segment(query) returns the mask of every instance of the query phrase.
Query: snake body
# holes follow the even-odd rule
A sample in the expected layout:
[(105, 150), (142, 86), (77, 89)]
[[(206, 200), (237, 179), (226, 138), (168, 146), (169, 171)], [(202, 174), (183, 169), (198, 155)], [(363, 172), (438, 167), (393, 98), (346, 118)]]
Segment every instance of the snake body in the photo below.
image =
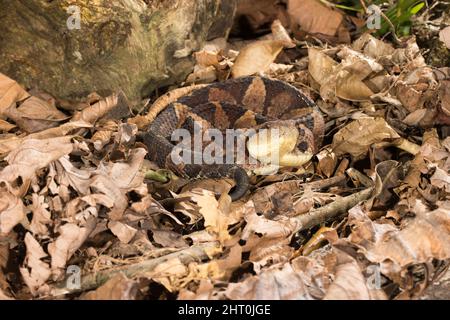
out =
[[(176, 145), (170, 139), (174, 130), (182, 128), (192, 132), (194, 122), (201, 123), (203, 128), (216, 128), (223, 131), (229, 129), (269, 128), (276, 126), (280, 128), (289, 127), (295, 127), (297, 136), (295, 146), (289, 156), (285, 156), (287, 165), (298, 162), (298, 155), (315, 154), (321, 142), (324, 132), (324, 120), (313, 101), (298, 89), (284, 82), (256, 76), (249, 76), (212, 84), (194, 91), (169, 104), (157, 116), (144, 135), (144, 142), (147, 147), (149, 160), (156, 162), (160, 167), (169, 169), (180, 175), (189, 178), (210, 178), (217, 179), (227, 177), (234, 178), (236, 187), (230, 193), (231, 198), (235, 200), (243, 196), (248, 188), (248, 172), (251, 166), (245, 163), (209, 164), (188, 162), (175, 164), (171, 155)], [(195, 158), (195, 152), (190, 150), (182, 150), (190, 153), (190, 159)]]

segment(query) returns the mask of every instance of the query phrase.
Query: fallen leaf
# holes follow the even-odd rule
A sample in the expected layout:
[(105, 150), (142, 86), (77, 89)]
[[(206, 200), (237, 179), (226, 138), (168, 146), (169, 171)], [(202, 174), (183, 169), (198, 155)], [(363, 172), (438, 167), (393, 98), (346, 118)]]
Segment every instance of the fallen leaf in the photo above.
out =
[(336, 154), (332, 151), (330, 147), (326, 147), (328, 148), (323, 148), (316, 156), (319, 161), (318, 164), (318, 171), (324, 174), (328, 178), (332, 176), (336, 168), (338, 158), (337, 160)]
[(101, 118), (107, 118), (120, 119), (130, 114), (130, 109), (129, 104), (126, 97), (123, 92), (119, 92), (108, 97), (84, 109), (80, 112), (75, 114), (72, 118), (72, 121), (79, 121), (81, 120), (88, 123), (93, 124)]
[(122, 243), (129, 243), (135, 235), (137, 231), (137, 230), (125, 224), (118, 221), (111, 221), (108, 225), (108, 227), (114, 235), (116, 235)]
[(271, 64), (284, 47), (284, 41), (280, 40), (259, 40), (261, 41), (256, 41), (248, 45), (242, 49), (236, 59), (231, 71), (233, 77), (236, 78), (254, 74), (266, 71)]
[[(340, 12), (331, 8), (316, 0), (289, 0), (287, 6), (287, 10), (291, 20), (291, 27), (295, 28), (295, 25), (299, 25), (301, 30), (313, 35), (318, 36), (322, 35), (330, 37), (334, 37), (340, 32), (345, 31), (348, 35), (348, 30), (345, 29), (341, 30), (343, 19), (343, 14)], [(345, 36), (339, 35), (339, 38), (349, 38), (349, 35)]]
[(441, 30), (440, 29), (439, 35), (439, 39), (445, 44), (448, 49), (450, 49), (450, 26), (449, 26), (445, 28)]
[(86, 226), (80, 227), (71, 223), (64, 224), (57, 229), (59, 236), (52, 242), (48, 244), (48, 251), (51, 257), (51, 267), (53, 278), (56, 279), (62, 274), (68, 260), (83, 243), (95, 227), (95, 219), (90, 219), (86, 224)]
[(24, 262), (24, 266), (20, 267), (20, 271), (23, 277), (24, 281), (30, 290), (32, 294), (36, 294), (49, 278), (51, 274), (50, 268), (48, 264), (42, 261), (41, 259), (48, 257), (40, 245), (30, 233), (26, 233), (24, 241), (26, 246), (26, 256)]
[(9, 165), (0, 172), (0, 181), (6, 181), (12, 184), (18, 177), (22, 177), (22, 185), (16, 186), (22, 194), (28, 187), (27, 185), (31, 179), (35, 176), (36, 171), (47, 166), (50, 163), (69, 153), (73, 150), (73, 146), (71, 142), (71, 136), (65, 137), (39, 140), (33, 139), (28, 139), (21, 142), (17, 148), (10, 152), (6, 159)]
[(138, 282), (134, 280), (128, 279), (123, 273), (119, 273), (95, 290), (88, 292), (80, 297), (80, 300), (136, 300), (139, 290)]
[(14, 103), (26, 99), (29, 95), (17, 82), (11, 79), (4, 74), (0, 73), (0, 118), (4, 118), (4, 112)]
[(14, 195), (4, 188), (0, 188), (0, 235), (5, 235), (11, 232), (14, 227), (25, 219), (26, 210), (21, 199)]
[(0, 119), (0, 131), (8, 132), (9, 131), (16, 127), (15, 125), (8, 122), (4, 120)]
[(333, 137), (332, 148), (336, 155), (342, 155), (348, 153), (352, 155), (356, 159), (361, 159), (365, 155), (372, 144), (383, 141), (387, 139), (393, 139), (401, 137), (391, 128), (383, 118), (378, 118), (364, 117), (353, 121), (337, 132)]
[(48, 205), (45, 201), (45, 196), (40, 196), (34, 193), (32, 196), (32, 204), (29, 209), (33, 214), (32, 220), (30, 224), (30, 230), (33, 234), (43, 236), (47, 235), (48, 233), (47, 225), (52, 222), (51, 218), (51, 214), (48, 210)]
[(301, 276), (295, 272), (290, 264), (286, 264), (281, 267), (274, 267), (267, 269), (259, 275), (249, 277), (243, 281), (238, 283), (229, 283), (225, 293), (227, 298), (233, 300), (311, 300), (312, 298), (309, 293), (308, 289)]
[(358, 75), (353, 74), (342, 69), (337, 75), (336, 80), (336, 95), (340, 98), (352, 101), (360, 101), (369, 100), (374, 93), (370, 89), (364, 82), (360, 80)]
[(5, 115), (16, 123), (18, 127), (27, 132), (30, 133), (41, 131), (53, 127), (57, 126), (59, 122), (70, 118), (46, 101), (33, 96), (24, 101), (18, 108), (12, 106), (5, 111)]
[(368, 33), (364, 33), (361, 37), (354, 41), (352, 45), (353, 49), (362, 52), (368, 56), (376, 59), (379, 58), (392, 55), (394, 53), (395, 49), (388, 43), (378, 39)]

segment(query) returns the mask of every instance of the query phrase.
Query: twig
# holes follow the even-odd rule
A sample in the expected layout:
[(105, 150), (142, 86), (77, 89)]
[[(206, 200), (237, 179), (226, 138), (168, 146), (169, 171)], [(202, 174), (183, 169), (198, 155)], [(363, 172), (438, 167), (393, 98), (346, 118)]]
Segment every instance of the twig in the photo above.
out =
[(360, 0), (360, 3), (366, 13), (367, 13), (368, 10), (364, 0)]
[(368, 177), (362, 173), (358, 170), (353, 168), (350, 168), (346, 170), (347, 175), (351, 177), (352, 179), (356, 180), (361, 183), (364, 187), (369, 187), (373, 186), (374, 182)]
[(275, 183), (260, 188), (252, 195), (259, 194), (263, 192), (271, 195), (277, 192), (282, 189), (285, 190), (287, 189), (292, 190), (309, 188), (314, 190), (318, 190), (330, 187), (341, 183), (345, 181), (346, 177), (343, 175), (341, 176), (336, 176), (326, 179), (310, 182), (306, 182), (306, 183), (301, 180), (295, 180), (283, 181)]
[[(389, 25), (392, 33), (393, 38), (397, 45), (402, 43), (401, 41), (396, 34), (396, 30), (394, 25), (393, 24), (390, 20), (378, 6), (374, 6), (377, 8), (377, 13), (384, 18)], [(368, 14), (368, 8), (366, 5), (364, 0), (360, 0), (360, 3), (362, 7), (363, 7), (366, 14)]]
[(161, 257), (145, 260), (141, 262), (117, 268), (110, 269), (88, 274), (81, 277), (81, 283), (79, 287), (75, 288), (67, 288), (67, 281), (61, 281), (55, 284), (51, 291), (52, 296), (57, 296), (76, 293), (94, 289), (100, 286), (117, 274), (122, 273), (129, 278), (131, 278), (154, 271), (157, 266), (171, 259), (178, 258), (182, 263), (186, 265), (192, 262), (198, 262), (203, 260), (210, 259), (209, 254), (213, 253), (218, 248), (218, 244), (214, 242), (199, 245), (195, 245), (185, 249), (165, 255)]
[(325, 222), (343, 214), (347, 214), (348, 210), (349, 210), (360, 202), (369, 199), (374, 189), (375, 188), (371, 187), (364, 190), (346, 197), (340, 198), (329, 204), (317, 209), (311, 211), (305, 214), (302, 214), (294, 218), (301, 224), (297, 231), (306, 230), (310, 228)]

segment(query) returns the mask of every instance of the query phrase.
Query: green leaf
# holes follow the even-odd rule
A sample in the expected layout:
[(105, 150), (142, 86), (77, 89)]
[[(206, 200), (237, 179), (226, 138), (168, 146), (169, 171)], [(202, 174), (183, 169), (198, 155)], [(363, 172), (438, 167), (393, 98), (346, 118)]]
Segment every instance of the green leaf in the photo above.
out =
[(426, 3), (422, 2), (416, 5), (412, 8), (410, 9), (410, 13), (413, 15), (418, 13), (425, 5), (425, 4)]

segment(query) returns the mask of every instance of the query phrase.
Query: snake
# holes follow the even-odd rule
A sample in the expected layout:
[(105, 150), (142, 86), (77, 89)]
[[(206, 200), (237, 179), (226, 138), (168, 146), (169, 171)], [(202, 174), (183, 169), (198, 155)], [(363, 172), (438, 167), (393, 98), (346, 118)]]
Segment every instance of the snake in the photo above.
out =
[[(229, 194), (233, 202), (246, 194), (249, 188), (249, 175), (258, 174), (282, 167), (298, 167), (309, 161), (318, 150), (323, 138), (325, 125), (323, 116), (317, 106), (303, 91), (283, 81), (259, 76), (247, 76), (209, 84), (180, 97), (161, 110), (143, 133), (143, 139), (148, 151), (147, 158), (156, 163), (159, 167), (168, 169), (179, 175), (189, 179), (209, 178), (214, 179), (230, 178), (234, 180), (234, 187)], [(194, 160), (198, 153), (195, 149), (199, 142), (189, 141), (180, 148), (173, 140), (173, 135), (178, 128), (195, 135), (196, 123), (202, 134), (209, 129), (216, 129), (225, 137), (227, 130), (237, 130), (243, 134), (251, 131), (253, 135), (244, 135), (246, 140), (245, 160), (240, 162), (226, 161), (223, 153), (217, 157), (224, 159), (215, 163), (202, 163)], [(266, 133), (276, 128), (280, 138), (270, 145), (270, 139), (266, 139), (266, 144), (260, 144), (262, 132)], [(268, 157), (277, 151), (279, 162), (273, 165)], [(173, 158), (174, 150), (185, 157)], [(205, 145), (200, 141), (202, 151)]]

